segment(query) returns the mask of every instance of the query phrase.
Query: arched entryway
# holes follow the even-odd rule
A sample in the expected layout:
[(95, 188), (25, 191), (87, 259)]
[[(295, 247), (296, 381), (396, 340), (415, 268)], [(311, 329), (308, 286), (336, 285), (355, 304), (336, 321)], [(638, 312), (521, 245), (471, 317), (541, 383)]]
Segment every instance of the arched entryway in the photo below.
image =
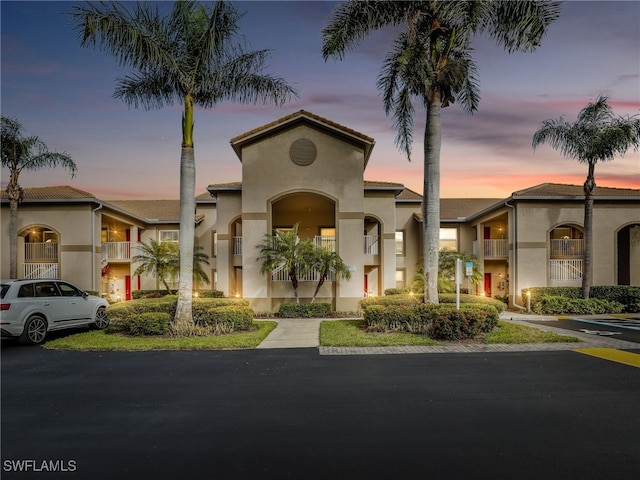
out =
[(576, 225), (566, 224), (556, 226), (549, 234), (549, 274), (551, 286), (579, 286), (582, 278), (584, 251), (584, 237), (582, 228)]
[(624, 227), (617, 232), (617, 285), (640, 285), (640, 224), (635, 223)]
[(18, 254), (19, 263), (18, 267), (23, 269), (18, 274), (22, 273), (22, 278), (60, 278), (59, 257), (59, 234), (50, 227), (43, 225), (33, 225), (19, 232), (18, 235), (24, 242), (18, 242), (19, 247)]

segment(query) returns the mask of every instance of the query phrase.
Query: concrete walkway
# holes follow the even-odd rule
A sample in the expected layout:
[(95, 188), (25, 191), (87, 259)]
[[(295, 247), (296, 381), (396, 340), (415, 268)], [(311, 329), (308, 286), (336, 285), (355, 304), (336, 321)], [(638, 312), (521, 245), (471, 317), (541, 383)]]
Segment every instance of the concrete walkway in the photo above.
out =
[(577, 343), (497, 344), (493, 345), (479, 344), (462, 344), (435, 346), (356, 347), (319, 347), (319, 328), (322, 322), (336, 319), (309, 318), (281, 319), (268, 319), (278, 323), (277, 327), (269, 334), (257, 348), (262, 349), (278, 349), (318, 347), (320, 355), (357, 355), (380, 354), (421, 353), (468, 353), (534, 351), (553, 351), (572, 350), (578, 348), (604, 348), (627, 349), (640, 349), (640, 344), (619, 340), (609, 337), (594, 336), (579, 332), (566, 330), (536, 323), (558, 319), (554, 316), (527, 315), (514, 312), (502, 312), (500, 319), (535, 327), (545, 331), (580, 338), (583, 342)]

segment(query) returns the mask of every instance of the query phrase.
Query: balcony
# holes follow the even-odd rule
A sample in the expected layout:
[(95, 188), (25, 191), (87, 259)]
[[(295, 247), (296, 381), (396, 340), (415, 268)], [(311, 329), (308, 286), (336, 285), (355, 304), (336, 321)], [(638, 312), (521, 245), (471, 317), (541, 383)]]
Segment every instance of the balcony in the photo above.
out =
[(23, 267), (23, 278), (28, 279), (38, 279), (42, 278), (51, 279), (60, 279), (59, 268), (58, 263), (25, 263)]
[[(375, 235), (364, 235), (364, 249), (363, 253), (367, 255), (379, 255), (379, 236)], [(313, 240), (314, 244), (319, 247), (322, 247), (330, 251), (335, 251), (336, 239), (332, 236), (315, 236)], [(243, 247), (242, 236), (233, 236), (233, 256), (242, 256)], [(104, 244), (103, 245), (103, 259), (104, 257)]]
[(101, 258), (102, 260), (113, 261), (127, 261), (131, 259), (131, 242), (104, 242), (100, 245), (102, 246), (101, 251), (102, 251)]
[(567, 258), (583, 258), (584, 254), (584, 239), (552, 239), (550, 247), (550, 257), (558, 259)]
[(568, 282), (580, 281), (582, 278), (583, 260), (573, 259), (568, 259), (564, 260), (550, 260), (550, 279), (552, 282), (557, 281), (565, 282), (570, 281)]
[[(483, 255), (484, 259), (504, 259), (508, 258), (508, 239), (486, 239), (482, 241), (483, 249)], [(476, 255), (478, 254), (478, 242), (474, 240), (473, 245), (473, 254)]]
[(58, 263), (58, 243), (54, 242), (29, 242), (24, 244), (25, 251), (24, 256), (25, 262), (36, 263)]

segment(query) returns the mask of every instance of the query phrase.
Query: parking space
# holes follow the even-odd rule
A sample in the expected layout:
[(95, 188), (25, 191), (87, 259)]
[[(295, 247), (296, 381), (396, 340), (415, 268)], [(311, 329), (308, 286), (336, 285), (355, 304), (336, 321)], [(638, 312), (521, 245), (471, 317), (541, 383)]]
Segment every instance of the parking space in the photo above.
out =
[(563, 319), (551, 321), (534, 322), (537, 324), (550, 326), (567, 330), (579, 332), (596, 337), (610, 337), (618, 340), (622, 340), (640, 344), (640, 316), (636, 317), (631, 317), (591, 316), (586, 317), (573, 317), (569, 319)]

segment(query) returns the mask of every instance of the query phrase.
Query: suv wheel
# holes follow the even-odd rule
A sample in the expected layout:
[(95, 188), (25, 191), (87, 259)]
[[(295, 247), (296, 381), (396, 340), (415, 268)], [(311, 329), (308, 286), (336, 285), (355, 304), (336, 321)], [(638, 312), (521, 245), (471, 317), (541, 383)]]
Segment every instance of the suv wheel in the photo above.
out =
[(47, 322), (45, 318), (39, 315), (35, 315), (30, 317), (25, 324), (24, 330), (22, 334), (19, 338), (20, 343), (28, 345), (36, 345), (42, 343), (46, 337), (47, 329)]
[(93, 328), (102, 329), (106, 329), (109, 325), (109, 320), (107, 316), (105, 307), (101, 307), (96, 311), (95, 321), (93, 325), (92, 324)]

